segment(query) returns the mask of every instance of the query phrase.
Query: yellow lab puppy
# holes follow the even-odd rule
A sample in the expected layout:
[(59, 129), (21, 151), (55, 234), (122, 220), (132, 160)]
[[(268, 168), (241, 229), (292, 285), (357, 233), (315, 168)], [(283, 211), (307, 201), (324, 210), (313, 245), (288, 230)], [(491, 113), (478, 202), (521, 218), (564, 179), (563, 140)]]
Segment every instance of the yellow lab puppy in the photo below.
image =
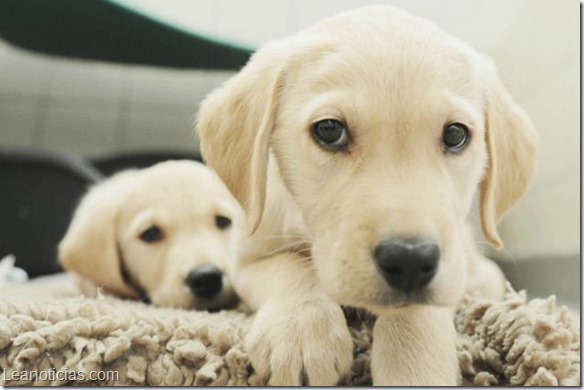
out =
[(65, 269), (80, 277), (82, 281), (123, 297), (140, 298), (161, 306), (212, 310), (230, 306), (235, 302), (236, 296), (226, 275), (227, 268), (236, 261), (244, 224), (244, 212), (226, 187), (212, 170), (197, 162), (189, 161), (168, 161), (146, 169), (125, 171), (92, 188), (82, 200), (66, 234), (59, 246), (59, 259)]
[(530, 121), (505, 90), (491, 61), (429, 22), (394, 8), (374, 5), (335, 16), (289, 38), (267, 44), (254, 55), (244, 69), (206, 99), (199, 112), (198, 126), (204, 158), (218, 173), (244, 207), (253, 227), (233, 276), (234, 289), (258, 312), (246, 341), (255, 370), (273, 385), (333, 385), (350, 369), (352, 342), (339, 304), (365, 308), (377, 314), (372, 355), (372, 369), (374, 385), (456, 385), (459, 376), (452, 311), (464, 292), (474, 290), (493, 297), (502, 295), (504, 278), (497, 267), (478, 253), (466, 220), (477, 188), (483, 233), (495, 248), (503, 247), (495, 226), (526, 191), (535, 167), (537, 138)]

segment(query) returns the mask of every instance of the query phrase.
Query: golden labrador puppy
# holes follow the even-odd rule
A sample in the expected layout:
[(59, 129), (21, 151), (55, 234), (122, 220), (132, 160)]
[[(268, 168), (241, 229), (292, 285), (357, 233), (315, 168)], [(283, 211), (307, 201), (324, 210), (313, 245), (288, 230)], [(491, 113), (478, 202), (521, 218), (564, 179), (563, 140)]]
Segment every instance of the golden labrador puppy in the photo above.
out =
[(291, 37), (262, 47), (242, 70), (203, 102), (197, 126), (205, 159), (215, 169), (246, 210), (253, 228), (232, 276), (236, 292), (258, 312), (246, 341), (255, 370), (273, 385), (333, 385), (350, 369), (352, 342), (339, 304), (364, 308), (377, 314), (372, 355), (372, 372), (374, 385), (456, 385), (459, 375), (452, 311), (464, 292), (474, 290), (493, 297), (502, 295), (504, 279), (498, 268), (478, 253), (466, 220), (477, 188), (483, 233), (496, 248), (503, 246), (495, 227), (528, 188), (535, 166), (537, 138), (529, 119), (506, 92), (491, 61), (431, 23), (392, 7), (372, 6), (337, 15)]
[(59, 259), (65, 269), (96, 286), (123, 297), (141, 298), (160, 306), (214, 310), (232, 305), (237, 298), (226, 275), (226, 268), (236, 260), (245, 223), (243, 210), (216, 174), (202, 164), (191, 161), (168, 161), (146, 169), (125, 171), (92, 188), (82, 200), (66, 234), (59, 246)]

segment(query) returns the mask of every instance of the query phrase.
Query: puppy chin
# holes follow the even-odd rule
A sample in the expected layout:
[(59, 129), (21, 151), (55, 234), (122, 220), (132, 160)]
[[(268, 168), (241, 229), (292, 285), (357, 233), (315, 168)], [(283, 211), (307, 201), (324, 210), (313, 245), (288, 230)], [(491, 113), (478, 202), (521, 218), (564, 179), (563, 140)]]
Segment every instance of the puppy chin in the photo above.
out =
[(210, 312), (214, 312), (226, 309), (230, 309), (235, 307), (238, 303), (238, 299), (236, 295), (231, 289), (227, 291), (222, 291), (218, 296), (211, 299), (204, 299), (198, 298), (194, 300), (192, 307), (196, 310), (205, 310)]
[[(445, 288), (439, 283), (432, 283), (424, 289), (407, 293), (389, 287), (386, 283), (379, 280), (375, 280), (370, 283), (369, 288), (358, 291), (347, 291), (348, 283), (343, 286), (331, 284), (325, 289), (329, 296), (341, 305), (358, 308), (363, 308), (378, 315), (382, 315), (396, 309), (415, 305), (422, 306), (450, 307), (457, 304), (462, 294), (462, 290), (456, 286)], [(329, 288), (333, 286), (337, 288)]]
[(452, 305), (452, 303), (438, 300), (436, 294), (430, 289), (425, 289), (423, 290), (409, 293), (405, 293), (400, 291), (392, 291), (379, 297), (375, 302), (363, 305), (366, 309), (378, 315), (384, 314), (393, 310), (410, 306), (442, 306), (447, 307)]
[(190, 309), (194, 307), (195, 303), (194, 297), (190, 293), (186, 288), (182, 291), (172, 291), (168, 289), (161, 288), (156, 290), (149, 294), (152, 304), (156, 306), (162, 307), (166, 307), (184, 309)]
[(150, 298), (153, 305), (163, 307), (167, 307), (185, 309), (191, 309), (211, 312), (233, 308), (237, 305), (238, 301), (237, 296), (231, 288), (224, 289), (216, 296), (211, 299), (202, 298), (194, 296), (188, 288), (177, 288), (161, 287), (150, 293)]

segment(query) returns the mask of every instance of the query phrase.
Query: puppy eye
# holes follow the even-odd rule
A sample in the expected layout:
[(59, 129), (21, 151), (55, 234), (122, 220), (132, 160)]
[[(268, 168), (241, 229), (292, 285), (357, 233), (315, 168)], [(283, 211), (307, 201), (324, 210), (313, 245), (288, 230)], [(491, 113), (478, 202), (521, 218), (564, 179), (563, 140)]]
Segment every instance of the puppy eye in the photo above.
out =
[(231, 227), (232, 222), (231, 219), (228, 218), (223, 216), (216, 216), (215, 219), (215, 223), (218, 228), (222, 230), (228, 229), (230, 225)]
[(332, 119), (326, 119), (314, 123), (312, 127), (312, 133), (313, 137), (320, 145), (329, 150), (336, 151), (340, 150), (347, 146), (349, 141), (348, 132), (346, 126), (340, 121)]
[(139, 237), (143, 241), (148, 243), (152, 243), (157, 242), (163, 239), (163, 234), (160, 228), (154, 225), (153, 225), (141, 233)]
[(443, 141), (446, 151), (453, 153), (457, 153), (464, 149), (467, 145), (469, 140), (469, 132), (468, 128), (464, 125), (459, 123), (453, 123), (445, 126), (443, 132)]

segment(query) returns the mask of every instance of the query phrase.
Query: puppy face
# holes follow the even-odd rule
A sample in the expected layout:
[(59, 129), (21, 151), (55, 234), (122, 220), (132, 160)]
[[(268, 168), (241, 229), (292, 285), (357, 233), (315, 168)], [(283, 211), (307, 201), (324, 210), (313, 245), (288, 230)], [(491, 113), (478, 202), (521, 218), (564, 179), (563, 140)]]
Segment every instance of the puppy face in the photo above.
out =
[(182, 308), (215, 309), (231, 305), (236, 299), (225, 273), (237, 255), (243, 221), (243, 213), (236, 201), (212, 171), (198, 163), (182, 161), (161, 163), (149, 169), (121, 173), (93, 189), (82, 202), (67, 234), (60, 246), (60, 258), (66, 269), (74, 272), (115, 293), (135, 297), (143, 295), (156, 305)]
[[(416, 303), (452, 306), (463, 292), (466, 267), (465, 250), (470, 242), (464, 225), (476, 190), (479, 186), (483, 233), (496, 248), (502, 246), (494, 226), (527, 189), (535, 163), (536, 138), (529, 120), (505, 92), (488, 60), (428, 22), (389, 7), (370, 7), (333, 17), (296, 36), (260, 50), (242, 72), (204, 103), (198, 120), (204, 154), (244, 204), (256, 225), (261, 221), (265, 196), (265, 166), (269, 161), (278, 165), (281, 178), (302, 212), (313, 239), (313, 261), (323, 286), (339, 303), (370, 308), (376, 312), (392, 306)], [(232, 175), (235, 168), (214, 158), (220, 140), (228, 143), (235, 124), (217, 122), (226, 115), (220, 105), (239, 115), (240, 131), (249, 135), (249, 151), (241, 151), (241, 159), (250, 163), (250, 177)], [(252, 90), (267, 79), (271, 82), (262, 86), (271, 93), (267, 96), (254, 96)], [(236, 108), (246, 90), (251, 94), (244, 113)]]
[[(429, 46), (435, 50), (421, 50), (405, 36), (397, 46), (384, 48), (338, 45), (334, 53), (323, 56), (308, 69), (289, 73), (286, 81), (290, 86), (282, 91), (279, 115), (272, 134), (273, 151), (284, 181), (298, 203), (314, 235), (313, 256), (322, 284), (339, 302), (360, 306), (418, 303), (452, 304), (460, 295), (464, 286), (465, 265), (462, 240), (464, 221), (470, 209), (473, 196), (485, 169), (486, 154), (483, 92), (470, 54), (455, 45), (437, 40)], [(432, 281), (425, 289), (406, 291), (391, 287), (374, 254), (379, 244), (392, 239), (424, 240), (435, 243), (439, 250), (439, 263)], [(462, 133), (459, 142), (451, 133)], [(388, 30), (388, 38), (395, 33)], [(330, 63), (338, 64), (331, 70)]]

